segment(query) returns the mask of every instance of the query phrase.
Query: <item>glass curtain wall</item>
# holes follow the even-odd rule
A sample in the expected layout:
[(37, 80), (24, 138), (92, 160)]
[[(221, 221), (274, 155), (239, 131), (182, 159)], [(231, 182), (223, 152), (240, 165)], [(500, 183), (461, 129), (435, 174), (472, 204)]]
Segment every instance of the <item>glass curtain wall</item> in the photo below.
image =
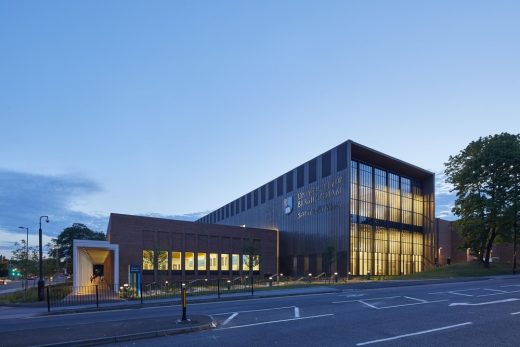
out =
[(423, 267), (424, 243), (423, 230), (423, 199), (420, 182), (416, 182), (410, 179), (355, 161), (351, 161), (351, 203), (350, 272), (354, 275), (365, 275), (369, 272), (376, 275), (396, 275), (422, 271)]

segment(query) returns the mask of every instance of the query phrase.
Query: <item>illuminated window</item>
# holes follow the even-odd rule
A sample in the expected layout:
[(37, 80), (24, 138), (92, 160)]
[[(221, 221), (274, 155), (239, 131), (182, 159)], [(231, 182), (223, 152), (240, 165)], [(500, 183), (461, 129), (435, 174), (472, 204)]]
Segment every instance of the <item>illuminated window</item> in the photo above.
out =
[(172, 251), (172, 270), (174, 271), (178, 271), (182, 270), (181, 256), (181, 252), (177, 251)]
[(158, 270), (168, 270), (168, 252), (166, 251), (159, 251), (158, 254)]
[(193, 271), (194, 269), (194, 253), (192, 252), (185, 252), (185, 269), (189, 271)]
[(154, 251), (150, 250), (143, 250), (143, 270), (154, 270)]
[(199, 272), (200, 271), (204, 271), (207, 269), (206, 262), (206, 253), (198, 253), (197, 264)]
[(239, 255), (237, 254), (232, 254), (232, 271), (239, 271)]
[(243, 271), (249, 271), (249, 266), (250, 256), (248, 255), (242, 255), (242, 267)]
[(229, 254), (221, 254), (221, 270), (224, 271), (229, 271)]
[(216, 253), (210, 253), (210, 271), (218, 271), (218, 254)]

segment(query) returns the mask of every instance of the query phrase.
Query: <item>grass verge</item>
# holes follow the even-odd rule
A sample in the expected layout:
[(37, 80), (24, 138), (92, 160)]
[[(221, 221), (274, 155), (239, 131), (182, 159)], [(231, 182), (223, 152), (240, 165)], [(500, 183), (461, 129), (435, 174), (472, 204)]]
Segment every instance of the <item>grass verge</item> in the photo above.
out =
[(481, 276), (504, 275), (512, 274), (512, 263), (491, 263), (488, 269), (481, 262), (472, 262), (470, 263), (447, 265), (418, 273), (397, 277), (400, 279), (429, 279), (427, 278), (437, 279), (459, 277), (477, 277)]

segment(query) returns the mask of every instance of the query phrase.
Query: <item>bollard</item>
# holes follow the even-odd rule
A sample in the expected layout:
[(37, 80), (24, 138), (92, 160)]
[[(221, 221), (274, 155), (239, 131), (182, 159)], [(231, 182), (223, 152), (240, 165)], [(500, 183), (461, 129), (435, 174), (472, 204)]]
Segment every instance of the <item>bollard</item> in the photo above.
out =
[(347, 275), (347, 280), (351, 280), (352, 278), (351, 272), (349, 271)]
[(96, 302), (96, 307), (99, 308), (99, 296), (98, 289), (98, 285), (95, 286)]
[(50, 311), (50, 290), (49, 286), (46, 287), (47, 297), (47, 307), (49, 313)]
[(140, 296), (140, 303), (143, 304), (143, 295), (142, 282), (140, 282), (140, 286), (139, 290)]
[(367, 271), (367, 280), (370, 280), (371, 278), (371, 272), (369, 271)]
[(336, 272), (335, 271), (334, 276), (335, 283), (338, 283), (338, 273)]
[(184, 283), (183, 282), (181, 291), (182, 299), (182, 321), (185, 322), (187, 321), (186, 312), (187, 301), (186, 294), (186, 288)]
[(218, 297), (220, 300), (220, 280), (221, 282), (220, 277), (217, 281), (217, 289)]
[(273, 282), (273, 278), (271, 277), (269, 277), (269, 287), (272, 287)]
[(227, 280), (227, 289), (230, 290), (231, 290), (231, 281), (229, 280)]

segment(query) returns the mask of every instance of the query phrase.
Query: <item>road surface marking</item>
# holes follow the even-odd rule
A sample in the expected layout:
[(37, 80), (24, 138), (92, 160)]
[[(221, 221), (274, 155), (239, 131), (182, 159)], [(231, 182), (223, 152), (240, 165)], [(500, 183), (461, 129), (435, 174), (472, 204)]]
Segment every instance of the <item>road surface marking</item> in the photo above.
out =
[(375, 309), (377, 309), (379, 308), (375, 306), (365, 302), (362, 300), (357, 301), (368, 306)]
[(279, 307), (271, 308), (259, 309), (251, 310), (237, 311), (229, 312), (217, 313), (211, 314), (214, 316), (222, 315), (226, 315), (236, 313), (244, 313), (257, 312), (274, 310), (291, 309), (295, 307), (296, 306), (287, 306), (285, 307)]
[(478, 303), (453, 303), (449, 304), (450, 308), (452, 306), (478, 306), (494, 304), (509, 302), (516, 301), (520, 300), (520, 299), (516, 298), (510, 298), (508, 299), (498, 300), (494, 301)]
[(415, 300), (423, 303), (427, 303), (428, 301), (426, 300), (415, 298), (407, 296), (405, 296), (403, 297), (411, 300)]
[(515, 312), (511, 313), (511, 315), (516, 315), (520, 314), (520, 312)]
[(410, 306), (426, 304), (449, 301), (446, 299), (444, 300), (439, 300), (431, 301), (421, 302), (406, 304), (394, 305), (390, 306), (376, 307), (378, 309), (382, 309), (395, 308), (399, 307)]
[(460, 293), (453, 291), (449, 292), (448, 293), (456, 295), (471, 297), (475, 296), (474, 295), (468, 294)]
[(503, 288), (510, 287), (520, 287), (520, 285), (516, 284), (518, 285), (507, 285), (499, 286)]
[[(392, 299), (402, 297), (400, 296), (389, 296), (391, 297), (386, 297), (372, 298), (362, 299), (365, 301), (375, 300), (379, 300)], [(332, 302), (333, 304), (344, 303), (354, 302), (358, 302), (361, 300), (349, 300), (345, 301), (338, 301)]]
[(230, 321), (238, 315), (238, 312), (236, 312), (234, 313), (225, 320), (222, 324), (223, 326), (230, 322)]
[(358, 346), (362, 346), (372, 344), (389, 341), (403, 338), (413, 336), (425, 334), (433, 332), (445, 330), (472, 324), (472, 322), (466, 322), (459, 324), (453, 325), (422, 331), (401, 335), (396, 336), (388, 338), (381, 339), (375, 340), (359, 343), (355, 344)]
[(300, 312), (299, 307), (294, 307), (294, 317), (296, 318), (300, 318)]
[(502, 293), (508, 293), (508, 292), (503, 290), (491, 289), (485, 288), (484, 290), (497, 292)]
[(332, 314), (326, 314), (311, 316), (297, 318), (293, 318), (281, 320), (269, 321), (256, 323), (241, 325), (222, 328), (218, 329), (221, 330), (234, 329), (248, 327), (262, 325), (278, 323), (284, 322), (301, 320), (308, 319), (319, 318), (323, 317), (334, 316), (334, 314), (330, 313)]
[(365, 294), (341, 294), (338, 296), (343, 296), (348, 298), (351, 297), (361, 297), (367, 295)]

